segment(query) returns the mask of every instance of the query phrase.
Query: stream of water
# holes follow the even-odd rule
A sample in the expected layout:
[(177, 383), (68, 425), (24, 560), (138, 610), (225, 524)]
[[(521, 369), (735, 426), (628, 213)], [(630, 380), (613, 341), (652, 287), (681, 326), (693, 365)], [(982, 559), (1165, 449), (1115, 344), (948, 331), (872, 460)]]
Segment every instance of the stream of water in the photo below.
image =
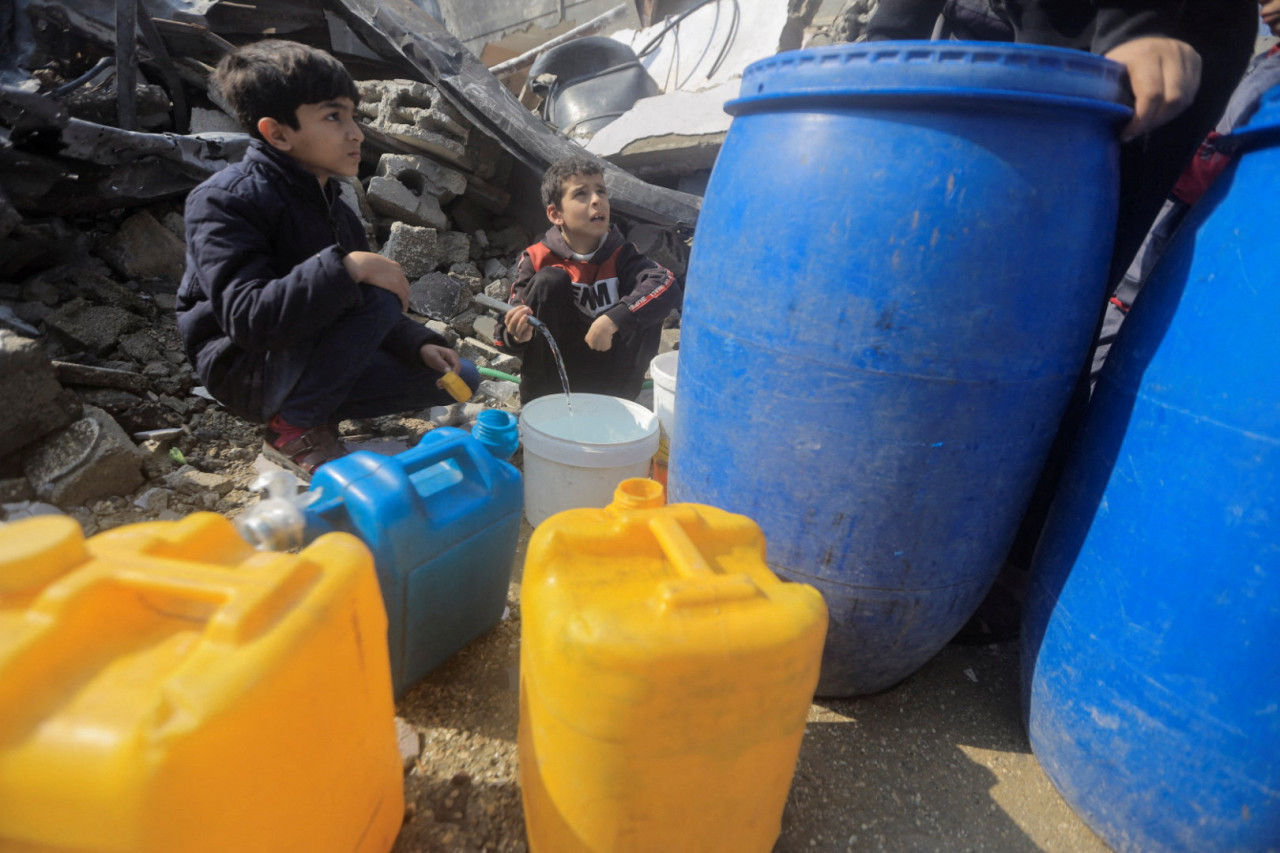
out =
[(554, 338), (544, 324), (539, 322), (533, 326), (545, 337), (555, 359), (561, 381), (566, 397), (566, 403), (570, 416), (572, 416), (572, 398), (565, 365), (557, 344)]

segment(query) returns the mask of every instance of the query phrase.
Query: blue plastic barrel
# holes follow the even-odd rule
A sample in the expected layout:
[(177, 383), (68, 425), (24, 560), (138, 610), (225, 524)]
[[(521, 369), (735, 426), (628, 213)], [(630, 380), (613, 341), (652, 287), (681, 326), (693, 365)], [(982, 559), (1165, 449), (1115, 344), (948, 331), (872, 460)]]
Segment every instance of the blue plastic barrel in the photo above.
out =
[(372, 552), (388, 618), (388, 640), (395, 696), (402, 696), (413, 684), (468, 643), (498, 624), (505, 609), (523, 508), (523, 486), (519, 470), (492, 455), (481, 442), (462, 430), (442, 426), (426, 434), (417, 446), (391, 457), (360, 450), (321, 466), (313, 476), (310, 491), (319, 497), (304, 510), (307, 542), (333, 529), (351, 533), (362, 539)]
[(1276, 89), (1237, 140), (1267, 146), (1246, 151), (1191, 212), (1133, 306), (1102, 372), (1033, 563), (1023, 624), (1023, 692), (1031, 745), (1046, 773), (1081, 817), (1116, 851), (1280, 851), (1280, 345), (1280, 286), (1275, 249), (1280, 210), (1280, 92)]
[(1125, 119), (1119, 66), (1084, 53), (1046, 47), (954, 42), (880, 42), (784, 53), (749, 66), (729, 111), (734, 117), (710, 180), (692, 249), (678, 369), (680, 396), (669, 477), (673, 502), (705, 503), (753, 518), (766, 532), (769, 565), (782, 576), (818, 587), (832, 614), (818, 694), (853, 695), (885, 689), (913, 672), (944, 645), (972, 614), (993, 581), (1017, 527), (1084, 359), (1103, 296), (1117, 201), (1117, 125)]

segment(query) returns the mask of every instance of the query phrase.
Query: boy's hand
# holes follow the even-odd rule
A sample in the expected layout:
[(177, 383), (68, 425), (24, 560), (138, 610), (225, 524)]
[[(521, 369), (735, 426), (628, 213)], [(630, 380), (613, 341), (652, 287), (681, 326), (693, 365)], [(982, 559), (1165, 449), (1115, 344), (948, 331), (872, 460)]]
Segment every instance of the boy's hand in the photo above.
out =
[(592, 324), (585, 337), (585, 341), (590, 348), (597, 351), (606, 351), (611, 348), (613, 335), (619, 330), (616, 324), (608, 315), (600, 315)]
[(403, 310), (408, 310), (410, 286), (402, 267), (399, 263), (389, 258), (372, 252), (354, 251), (344, 257), (343, 265), (353, 280), (389, 291), (399, 299)]
[(1122, 141), (1127, 141), (1153, 130), (1177, 116), (1192, 103), (1199, 87), (1202, 57), (1188, 44), (1174, 38), (1144, 37), (1125, 42), (1106, 53), (1104, 57), (1125, 65), (1134, 99), (1134, 115), (1121, 134)]
[(533, 328), (527, 318), (532, 315), (532, 309), (526, 305), (512, 307), (505, 315), (504, 322), (512, 340), (518, 343), (525, 343), (533, 337)]
[(423, 362), (426, 366), (440, 373), (457, 372), (461, 369), (461, 359), (455, 351), (447, 347), (429, 343), (421, 346), (419, 351)]

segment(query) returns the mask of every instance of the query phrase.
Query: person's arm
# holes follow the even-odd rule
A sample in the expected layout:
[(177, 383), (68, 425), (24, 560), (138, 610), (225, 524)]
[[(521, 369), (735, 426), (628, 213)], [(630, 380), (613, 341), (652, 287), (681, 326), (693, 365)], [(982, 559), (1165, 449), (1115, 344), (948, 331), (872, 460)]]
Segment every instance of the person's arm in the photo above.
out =
[(319, 251), (282, 275), (276, 275), (268, 212), (231, 192), (217, 187), (194, 191), (200, 194), (187, 210), (188, 252), (220, 326), (238, 347), (251, 352), (286, 349), (314, 336), (362, 299), (359, 287), (343, 265), (345, 253), (334, 245)]
[(426, 360), (422, 353), (423, 346), (431, 345), (448, 348), (446, 339), (425, 325), (407, 317), (401, 317), (382, 340), (381, 348), (391, 353), (407, 364), (425, 363), (429, 366), (435, 366)]
[(343, 258), (343, 266), (354, 281), (384, 289), (396, 296), (400, 302), (402, 311), (409, 308), (410, 286), (402, 267), (397, 261), (375, 253), (366, 251), (352, 251)]
[(630, 242), (623, 249), (618, 260), (618, 271), (620, 282), (635, 282), (618, 304), (597, 318), (587, 336), (588, 345), (595, 349), (608, 349), (615, 333), (632, 328), (647, 328), (662, 323), (671, 311), (680, 307), (683, 294), (671, 271), (639, 253)]

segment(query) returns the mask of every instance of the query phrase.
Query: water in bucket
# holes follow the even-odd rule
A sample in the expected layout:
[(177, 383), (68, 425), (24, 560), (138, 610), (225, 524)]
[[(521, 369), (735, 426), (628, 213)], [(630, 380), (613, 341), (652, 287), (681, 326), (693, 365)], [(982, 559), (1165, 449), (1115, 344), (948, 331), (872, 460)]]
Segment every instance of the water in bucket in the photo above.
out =
[(634, 401), (603, 395), (579, 393), (573, 395), (574, 411), (571, 415), (566, 401), (555, 395), (540, 397), (523, 406), (520, 418), (520, 432), (524, 450), (525, 517), (534, 528), (551, 515), (570, 508), (607, 506), (618, 483), (627, 478), (645, 476), (658, 445), (658, 418), (652, 411)]

